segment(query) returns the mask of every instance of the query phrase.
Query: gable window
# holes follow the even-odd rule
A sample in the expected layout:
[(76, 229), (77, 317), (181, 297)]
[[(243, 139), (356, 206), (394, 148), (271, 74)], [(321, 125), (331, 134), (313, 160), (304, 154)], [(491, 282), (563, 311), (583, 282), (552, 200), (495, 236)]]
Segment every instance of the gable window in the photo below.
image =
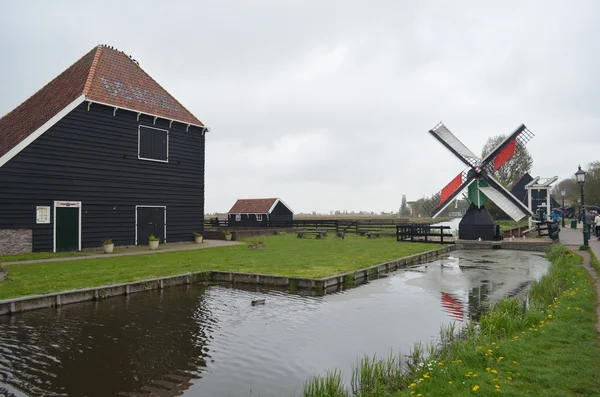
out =
[(242, 221), (241, 220), (241, 214), (236, 214), (235, 217), (236, 222)]
[(261, 222), (263, 217), (262, 214), (256, 214), (256, 220), (260, 222), (260, 220)]
[(140, 124), (138, 132), (138, 158), (140, 159), (165, 162), (168, 162), (168, 130), (159, 129), (151, 127), (141, 126)]

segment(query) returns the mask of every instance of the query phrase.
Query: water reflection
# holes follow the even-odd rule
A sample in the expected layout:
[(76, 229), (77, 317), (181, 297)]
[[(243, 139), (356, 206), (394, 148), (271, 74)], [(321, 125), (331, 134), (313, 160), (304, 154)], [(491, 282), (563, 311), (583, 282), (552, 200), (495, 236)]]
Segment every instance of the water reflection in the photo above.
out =
[[(309, 376), (335, 368), (341, 369), (347, 379), (357, 358), (367, 354), (387, 355), (391, 349), (407, 352), (415, 341), (435, 342), (441, 324), (473, 318), (478, 319), (483, 308), (501, 297), (523, 293), (531, 281), (539, 278), (547, 269), (548, 263), (541, 255), (508, 251), (456, 251), (443, 259), (399, 271), (351, 290), (324, 296), (292, 295), (282, 291), (252, 286), (242, 290), (220, 285), (181, 287), (68, 306), (59, 309), (40, 310), (10, 317), (0, 316), (0, 394), (20, 396), (256, 396), (289, 396), (295, 391), (298, 396), (303, 383)], [(250, 301), (259, 298), (266, 298), (266, 305), (252, 307)]]
[(192, 379), (199, 379), (209, 357), (206, 347), (215, 320), (202, 295), (204, 287), (198, 286), (197, 293), (191, 294), (184, 289), (169, 289), (163, 294), (157, 291), (123, 298), (64, 306), (57, 310), (42, 310), (11, 317), (1, 315), (0, 358), (0, 381), (10, 386), (17, 396), (17, 389), (31, 396), (109, 396), (113, 395), (132, 396), (144, 395), (179, 396), (192, 385)]

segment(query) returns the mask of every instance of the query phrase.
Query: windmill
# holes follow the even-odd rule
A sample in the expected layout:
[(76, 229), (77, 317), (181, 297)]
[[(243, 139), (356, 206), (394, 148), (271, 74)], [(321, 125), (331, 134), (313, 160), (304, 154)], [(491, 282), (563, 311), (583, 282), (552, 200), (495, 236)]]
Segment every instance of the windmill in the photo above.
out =
[(459, 194), (468, 189), (467, 197), (470, 203), (469, 208), (463, 217), (459, 225), (459, 239), (472, 240), (493, 240), (495, 223), (484, 203), (488, 198), (513, 219), (517, 221), (533, 214), (529, 208), (499, 183), (492, 175), (514, 155), (517, 144), (524, 145), (532, 139), (534, 135), (523, 123), (485, 157), (481, 159), (472, 152), (441, 123), (440, 123), (428, 132), (432, 135), (464, 163), (467, 167), (462, 171), (429, 201), (429, 210), (433, 218), (437, 217)]

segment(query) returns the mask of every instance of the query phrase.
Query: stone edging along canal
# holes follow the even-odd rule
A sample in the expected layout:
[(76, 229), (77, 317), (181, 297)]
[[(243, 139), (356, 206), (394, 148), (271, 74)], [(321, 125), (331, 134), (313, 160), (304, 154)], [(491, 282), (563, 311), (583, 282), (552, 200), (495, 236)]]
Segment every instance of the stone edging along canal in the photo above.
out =
[(182, 285), (200, 282), (223, 282), (280, 287), (287, 287), (291, 290), (300, 289), (307, 289), (325, 293), (329, 289), (349, 285), (359, 284), (367, 280), (412, 264), (417, 264), (432, 259), (455, 249), (455, 245), (448, 245), (437, 249), (405, 257), (334, 276), (319, 279), (290, 277), (260, 274), (211, 271), (204, 271), (143, 280), (119, 284), (115, 284), (61, 292), (0, 300), (0, 315), (16, 313), (86, 301), (98, 300), (114, 296), (126, 295), (154, 289), (160, 289), (170, 286)]

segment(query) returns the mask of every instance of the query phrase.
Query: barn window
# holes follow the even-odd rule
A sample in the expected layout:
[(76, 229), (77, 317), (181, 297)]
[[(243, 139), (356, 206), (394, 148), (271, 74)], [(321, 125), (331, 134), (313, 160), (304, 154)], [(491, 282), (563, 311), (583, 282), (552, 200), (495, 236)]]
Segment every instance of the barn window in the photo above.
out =
[(140, 159), (165, 162), (168, 162), (168, 131), (151, 127), (139, 126), (138, 139), (138, 158)]
[(262, 214), (256, 214), (256, 220), (260, 222), (261, 220), (262, 222)]
[(235, 218), (236, 222), (237, 222), (241, 221), (241, 214), (236, 214)]

